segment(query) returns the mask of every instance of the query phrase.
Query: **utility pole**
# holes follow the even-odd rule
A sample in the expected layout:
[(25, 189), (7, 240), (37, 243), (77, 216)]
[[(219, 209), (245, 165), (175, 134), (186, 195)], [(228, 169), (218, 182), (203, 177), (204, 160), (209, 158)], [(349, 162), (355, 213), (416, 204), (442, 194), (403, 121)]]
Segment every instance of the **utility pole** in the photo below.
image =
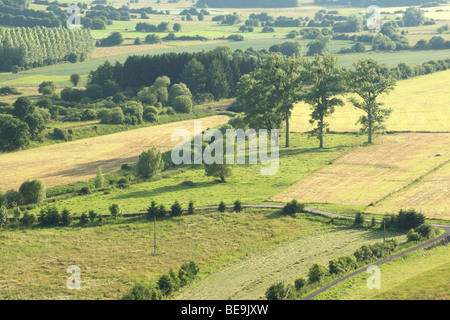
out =
[(384, 234), (383, 241), (385, 244), (386, 240), (386, 222), (383, 218), (384, 230)]
[(154, 255), (156, 255), (156, 215), (154, 218)]

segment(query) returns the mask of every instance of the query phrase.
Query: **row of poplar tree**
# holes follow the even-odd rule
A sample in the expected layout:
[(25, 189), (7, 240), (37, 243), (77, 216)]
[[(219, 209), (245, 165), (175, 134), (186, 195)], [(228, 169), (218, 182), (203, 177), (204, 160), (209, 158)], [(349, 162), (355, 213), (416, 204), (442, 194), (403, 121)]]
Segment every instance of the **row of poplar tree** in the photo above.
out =
[(12, 67), (19, 68), (31, 68), (43, 66), (69, 60), (73, 62), (87, 58), (94, 48), (94, 40), (89, 30), (85, 29), (75, 29), (71, 30), (63, 27), (55, 28), (37, 27), (31, 28), (21, 27), (19, 28), (0, 28), (0, 71), (14, 71)]

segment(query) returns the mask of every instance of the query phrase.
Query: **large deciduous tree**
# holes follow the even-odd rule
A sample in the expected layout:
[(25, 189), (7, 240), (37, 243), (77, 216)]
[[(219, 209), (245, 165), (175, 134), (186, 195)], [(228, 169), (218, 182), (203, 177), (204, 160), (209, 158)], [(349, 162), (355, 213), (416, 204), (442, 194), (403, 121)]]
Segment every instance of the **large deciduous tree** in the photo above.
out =
[(330, 56), (323, 57), (316, 55), (312, 61), (305, 62), (305, 68), (304, 77), (308, 90), (303, 97), (305, 102), (311, 105), (312, 110), (310, 123), (317, 125), (310, 134), (318, 138), (320, 143), (319, 147), (323, 149), (324, 145), (323, 141), (324, 139), (325, 131), (329, 124), (325, 120), (328, 116), (334, 113), (336, 106), (343, 106), (345, 102), (338, 96), (346, 93), (345, 80), (345, 72), (336, 66), (337, 58)]
[(279, 128), (284, 120), (286, 124), (286, 147), (289, 147), (289, 121), (294, 104), (300, 100), (301, 80), (301, 74), (302, 66), (301, 61), (293, 57), (287, 57), (281, 54), (272, 54), (262, 61), (260, 67), (252, 73), (241, 78), (237, 94), (238, 103), (243, 106), (244, 113), (246, 114), (246, 120), (250, 127), (257, 129), (275, 129)]
[(388, 75), (384, 72), (385, 68), (373, 59), (363, 59), (354, 64), (355, 70), (350, 72), (349, 81), (351, 91), (357, 94), (362, 100), (362, 101), (354, 97), (350, 98), (350, 102), (357, 108), (362, 110), (367, 114), (360, 117), (359, 122), (362, 126), (362, 131), (368, 133), (368, 143), (372, 143), (372, 138), (373, 132), (383, 128), (383, 123), (393, 110), (381, 108), (384, 104), (376, 100), (381, 94), (388, 94), (396, 87), (396, 80)]

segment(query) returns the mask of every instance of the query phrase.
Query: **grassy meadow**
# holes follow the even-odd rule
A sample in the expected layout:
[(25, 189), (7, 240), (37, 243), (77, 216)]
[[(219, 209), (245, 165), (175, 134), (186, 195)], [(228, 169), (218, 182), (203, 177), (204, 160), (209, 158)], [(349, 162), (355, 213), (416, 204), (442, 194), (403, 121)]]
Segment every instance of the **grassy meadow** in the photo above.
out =
[[(289, 245), (292, 240), (297, 249), (300, 243), (298, 239), (302, 239), (313, 248), (323, 240), (328, 231), (339, 238), (336, 246), (347, 252), (357, 246), (358, 240), (372, 242), (380, 238), (379, 232), (348, 230), (344, 227), (335, 227), (326, 223), (326, 219), (304, 216), (296, 218), (281, 216), (278, 211), (246, 210), (240, 213), (231, 213), (203, 212), (190, 216), (158, 220), (157, 225), (157, 254), (153, 255), (153, 223), (144, 217), (128, 218), (80, 227), (76, 225), (64, 228), (40, 228), (3, 230), (0, 235), (2, 262), (0, 266), (0, 277), (1, 299), (118, 299), (126, 293), (137, 279), (157, 280), (160, 275), (168, 272), (170, 268), (178, 268), (182, 263), (192, 259), (199, 263), (201, 270), (201, 277), (205, 277), (227, 265), (268, 250), (283, 250), (283, 244)], [(82, 286), (81, 290), (68, 291), (65, 285), (67, 277), (66, 268), (75, 264), (81, 268)], [(311, 251), (309, 259), (316, 260)], [(312, 234), (320, 234), (318, 239)], [(322, 243), (322, 250), (326, 250)]]
[(362, 273), (337, 285), (325, 292), (317, 296), (315, 300), (447, 300), (450, 293), (450, 288), (448, 285), (448, 280), (450, 276), (450, 256), (448, 246), (441, 246), (427, 251), (421, 250), (417, 252), (407, 254), (403, 257), (381, 266), (381, 290), (371, 290), (366, 287), (367, 279), (370, 275), (366, 273)]
[[(278, 173), (274, 175), (264, 176), (260, 175), (260, 169), (267, 165), (233, 165), (233, 175), (224, 183), (220, 183), (213, 178), (206, 176), (203, 166), (185, 166), (164, 172), (157, 180), (132, 185), (126, 189), (114, 189), (106, 194), (99, 192), (81, 197), (76, 197), (57, 201), (54, 205), (62, 209), (67, 208), (73, 212), (78, 214), (92, 209), (106, 214), (111, 203), (118, 203), (127, 212), (145, 211), (153, 200), (168, 207), (177, 199), (183, 207), (187, 207), (189, 200), (194, 201), (196, 206), (203, 206), (218, 205), (223, 199), (228, 205), (239, 199), (244, 203), (261, 203), (273, 196), (285, 190), (297, 182), (309, 176), (315, 172), (327, 166), (345, 154), (363, 144), (364, 137), (351, 134), (342, 134), (330, 135), (327, 147), (321, 150), (317, 148), (318, 144), (317, 140), (305, 134), (293, 134), (291, 138), (291, 148), (287, 149), (280, 147), (280, 163)], [(95, 175), (97, 166), (93, 166), (93, 175)], [(102, 166), (104, 173), (108, 168)], [(243, 187), (246, 192), (241, 192)]]

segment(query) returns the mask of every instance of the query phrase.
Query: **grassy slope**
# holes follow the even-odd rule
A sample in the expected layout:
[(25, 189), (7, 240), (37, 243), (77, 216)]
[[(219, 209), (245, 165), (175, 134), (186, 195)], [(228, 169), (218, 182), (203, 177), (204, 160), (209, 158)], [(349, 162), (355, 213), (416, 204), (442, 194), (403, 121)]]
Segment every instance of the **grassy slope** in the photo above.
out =
[[(234, 213), (201, 212), (195, 215), (157, 221), (157, 255), (153, 256), (153, 223), (144, 217), (122, 219), (115, 222), (107, 222), (104, 226), (90, 225), (85, 227), (49, 228), (37, 228), (25, 230), (5, 230), (0, 233), (0, 290), (0, 298), (29, 299), (116, 299), (121, 297), (137, 279), (156, 279), (171, 268), (178, 268), (182, 263), (192, 259), (199, 263), (202, 276), (215, 271), (250, 254), (271, 248), (282, 243), (303, 237), (328, 226), (305, 218), (280, 217), (276, 211), (257, 211)], [(65, 285), (68, 276), (65, 272), (69, 265), (77, 265), (81, 268), (82, 288), (79, 292), (67, 290)]]
[(408, 255), (385, 265), (381, 266), (381, 290), (369, 290), (366, 285), (367, 279), (370, 275), (365, 273), (356, 276), (334, 287), (317, 297), (318, 300), (332, 299), (345, 300), (377, 299), (384, 300), (447, 300), (450, 293), (450, 288), (448, 285), (448, 280), (450, 276), (450, 255), (448, 246), (440, 246), (440, 247), (427, 251), (422, 250)]
[[(327, 139), (326, 148), (320, 151), (317, 147), (317, 139), (309, 138), (304, 134), (292, 134), (291, 149), (280, 148), (280, 166), (277, 174), (263, 177), (260, 173), (261, 165), (237, 165), (233, 167), (233, 176), (227, 179), (228, 183), (219, 183), (212, 178), (206, 177), (203, 166), (184, 167), (166, 172), (162, 174), (162, 179), (133, 185), (128, 189), (115, 189), (109, 194), (94, 193), (90, 195), (58, 201), (56, 205), (60, 208), (68, 208), (77, 214), (91, 209), (106, 213), (111, 203), (119, 203), (126, 212), (131, 212), (145, 210), (152, 200), (170, 206), (176, 199), (186, 208), (189, 201), (193, 200), (197, 206), (216, 205), (222, 200), (229, 204), (238, 199), (245, 203), (260, 203), (281, 192), (300, 180), (309, 176), (318, 170), (329, 164), (354, 148), (360, 146), (364, 138), (356, 135), (330, 135)], [(184, 181), (194, 181), (194, 186), (184, 185)]]

